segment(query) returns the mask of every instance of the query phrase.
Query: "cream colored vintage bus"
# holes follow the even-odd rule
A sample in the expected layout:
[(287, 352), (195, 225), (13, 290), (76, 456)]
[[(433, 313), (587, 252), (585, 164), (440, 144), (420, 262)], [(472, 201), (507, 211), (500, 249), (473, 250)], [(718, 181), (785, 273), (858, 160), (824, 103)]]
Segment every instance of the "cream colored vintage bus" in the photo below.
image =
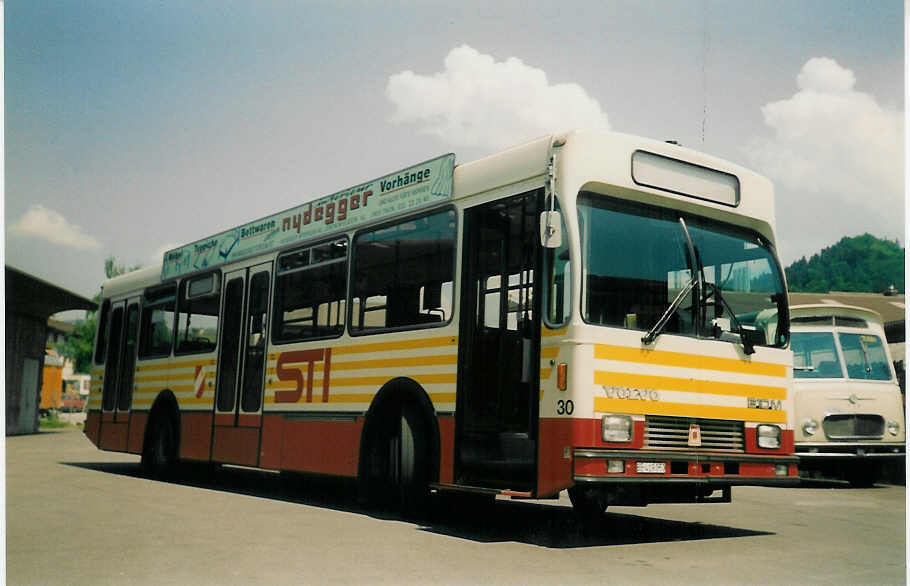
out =
[(149, 473), (165, 473), (178, 459), (359, 478), (365, 495), (400, 501), (405, 510), (418, 509), (430, 492), (462, 491), (519, 498), (549, 498), (566, 489), (581, 515), (599, 515), (609, 504), (730, 501), (732, 485), (786, 485), (798, 480), (793, 438), (792, 376), (786, 284), (775, 249), (773, 185), (742, 167), (680, 146), (621, 134), (574, 132), (547, 136), (473, 162), (455, 165), (453, 154), (440, 157), (168, 251), (162, 265), (113, 279), (103, 284), (92, 397), (85, 434), (102, 449), (140, 454)]
[(792, 306), (791, 311), (791, 347), (794, 354), (794, 387), (797, 428), (796, 445), (801, 470), (807, 473), (818, 471), (843, 477), (856, 486), (871, 486), (879, 477), (883, 462), (903, 461), (905, 454), (905, 421), (903, 399), (897, 382), (880, 314), (869, 309), (844, 305), (820, 304)]

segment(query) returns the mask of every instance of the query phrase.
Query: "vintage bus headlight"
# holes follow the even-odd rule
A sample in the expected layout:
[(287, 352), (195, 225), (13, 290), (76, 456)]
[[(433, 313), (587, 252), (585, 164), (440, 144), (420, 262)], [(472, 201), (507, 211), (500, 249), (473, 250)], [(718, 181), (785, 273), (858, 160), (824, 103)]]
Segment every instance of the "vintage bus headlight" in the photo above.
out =
[(602, 417), (602, 437), (604, 442), (626, 442), (631, 440), (632, 436), (632, 418), (627, 415), (621, 415), (609, 414)]
[(760, 448), (773, 449), (779, 448), (781, 445), (781, 430), (779, 426), (763, 424), (757, 427), (757, 443)]
[(802, 426), (803, 433), (808, 436), (812, 436), (818, 431), (819, 425), (817, 421), (813, 419), (807, 419)]
[(900, 430), (900, 425), (897, 421), (889, 420), (887, 424), (887, 429), (889, 433), (893, 436), (897, 436)]

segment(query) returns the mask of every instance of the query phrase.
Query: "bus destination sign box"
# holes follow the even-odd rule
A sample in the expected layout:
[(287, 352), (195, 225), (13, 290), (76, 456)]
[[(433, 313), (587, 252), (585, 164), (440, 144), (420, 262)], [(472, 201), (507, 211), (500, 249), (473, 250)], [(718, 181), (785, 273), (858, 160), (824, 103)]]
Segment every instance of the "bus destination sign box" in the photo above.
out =
[(163, 281), (284, 247), (322, 235), (349, 229), (452, 199), (455, 156), (450, 153), (392, 174), (344, 190), (169, 251), (164, 254), (161, 277)]

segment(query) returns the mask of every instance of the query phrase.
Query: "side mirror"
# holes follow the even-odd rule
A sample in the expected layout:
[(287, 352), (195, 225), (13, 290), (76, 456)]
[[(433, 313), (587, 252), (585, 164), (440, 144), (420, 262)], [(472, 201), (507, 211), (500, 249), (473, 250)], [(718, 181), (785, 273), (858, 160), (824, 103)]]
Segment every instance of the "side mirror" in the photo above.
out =
[(562, 224), (560, 212), (556, 211), (546, 211), (541, 213), (540, 218), (540, 239), (541, 245), (545, 248), (554, 249), (562, 246), (562, 233), (561, 228)]

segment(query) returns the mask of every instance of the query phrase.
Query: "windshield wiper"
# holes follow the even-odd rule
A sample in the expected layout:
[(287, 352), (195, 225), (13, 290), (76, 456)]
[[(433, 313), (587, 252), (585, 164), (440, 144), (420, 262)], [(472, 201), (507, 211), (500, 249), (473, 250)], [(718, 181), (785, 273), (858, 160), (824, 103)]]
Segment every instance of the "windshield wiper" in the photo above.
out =
[(860, 347), (862, 351), (863, 355), (864, 364), (866, 374), (871, 373), (872, 369), (871, 360), (870, 362), (865, 343), (860, 339)]
[[(715, 298), (726, 310), (730, 316), (734, 328), (731, 333), (739, 333), (739, 337), (742, 344), (744, 353), (750, 355), (755, 352), (753, 342), (747, 338), (746, 330), (736, 316), (733, 310), (721, 293), (721, 287), (713, 283), (705, 281), (705, 288), (706, 292), (705, 299), (705, 304), (712, 293)], [(713, 334), (716, 339), (721, 339), (723, 332), (722, 328), (716, 324), (714, 324)]]
[(683, 300), (696, 284), (696, 280), (692, 277), (670, 304), (662, 316), (646, 334), (641, 339), (643, 344), (648, 345), (652, 343), (661, 332), (669, 320), (676, 311)]

